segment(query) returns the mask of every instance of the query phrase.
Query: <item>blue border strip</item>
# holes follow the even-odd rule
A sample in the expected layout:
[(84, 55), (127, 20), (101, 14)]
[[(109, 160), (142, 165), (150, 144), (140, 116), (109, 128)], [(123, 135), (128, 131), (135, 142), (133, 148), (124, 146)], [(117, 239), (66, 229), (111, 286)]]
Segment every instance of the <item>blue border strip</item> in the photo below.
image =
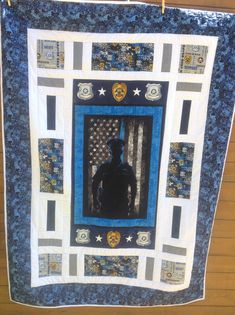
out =
[[(161, 134), (163, 111), (163, 107), (155, 107), (141, 106), (137, 107), (133, 106), (112, 106), (108, 107), (98, 106), (80, 106), (76, 105), (74, 111), (74, 162), (74, 196), (73, 200), (74, 212), (74, 224), (81, 224), (116, 227), (151, 226), (151, 227), (155, 225), (155, 218), (158, 187), (159, 164), (160, 156)], [(146, 219), (108, 219), (92, 217), (83, 217), (83, 184), (84, 176), (83, 178), (84, 144), (84, 115), (98, 115), (105, 116), (103, 115), (122, 116), (126, 115), (133, 116), (153, 116), (152, 137), (152, 141), (150, 163), (149, 188), (148, 198), (147, 217)]]

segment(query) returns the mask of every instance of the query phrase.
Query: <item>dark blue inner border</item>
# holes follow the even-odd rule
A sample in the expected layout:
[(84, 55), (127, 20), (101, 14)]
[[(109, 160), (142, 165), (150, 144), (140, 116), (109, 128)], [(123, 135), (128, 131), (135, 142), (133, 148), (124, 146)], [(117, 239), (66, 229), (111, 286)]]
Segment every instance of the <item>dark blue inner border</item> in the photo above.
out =
[[(129, 305), (137, 306), (182, 304), (203, 297), (204, 276), (209, 240), (220, 183), (234, 104), (233, 93), (234, 89), (233, 70), (234, 57), (233, 39), (235, 20), (232, 14), (166, 8), (163, 16), (159, 7), (151, 5), (81, 4), (36, 0), (12, 0), (12, 7), (8, 7), (6, 0), (2, 4), (2, 40), (4, 120), (5, 142), (6, 190), (9, 271), (12, 299), (22, 303), (47, 306), (87, 304), (98, 305)], [(66, 284), (50, 285), (31, 289), (30, 238), (31, 175), (28, 92), (27, 35), (27, 28), (33, 28), (82, 32), (111, 33), (162, 33), (210, 35), (219, 37), (218, 47), (214, 67), (208, 110), (201, 176), (196, 243), (192, 276), (189, 288), (178, 292), (165, 292), (156, 290), (119, 285)]]

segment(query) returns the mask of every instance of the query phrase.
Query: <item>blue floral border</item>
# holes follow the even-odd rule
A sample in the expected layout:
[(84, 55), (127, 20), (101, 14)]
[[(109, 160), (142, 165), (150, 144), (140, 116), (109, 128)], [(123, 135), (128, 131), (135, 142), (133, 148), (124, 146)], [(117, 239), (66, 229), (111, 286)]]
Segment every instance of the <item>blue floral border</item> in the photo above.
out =
[[(46, 1), (12, 0), (12, 7), (8, 7), (5, 0), (2, 6), (3, 89), (6, 169), (6, 193), (9, 263), (11, 290), (12, 299), (19, 302), (39, 306), (78, 305), (90, 304), (95, 305), (118, 305), (143, 306), (181, 304), (203, 297), (204, 277), (208, 246), (224, 161), (233, 109), (233, 83), (232, 64), (235, 58), (232, 43), (235, 20), (233, 14), (185, 10), (166, 8), (165, 15), (161, 14), (159, 7), (151, 5), (85, 4)], [(27, 37), (27, 28), (88, 32), (153, 33), (196, 34), (218, 36), (219, 38), (211, 88), (204, 146), (197, 230), (197, 238), (191, 283), (189, 288), (181, 291), (168, 293), (157, 290), (119, 285), (73, 284), (51, 285), (34, 288), (30, 288), (30, 222), (31, 190), (29, 116), (28, 98)]]

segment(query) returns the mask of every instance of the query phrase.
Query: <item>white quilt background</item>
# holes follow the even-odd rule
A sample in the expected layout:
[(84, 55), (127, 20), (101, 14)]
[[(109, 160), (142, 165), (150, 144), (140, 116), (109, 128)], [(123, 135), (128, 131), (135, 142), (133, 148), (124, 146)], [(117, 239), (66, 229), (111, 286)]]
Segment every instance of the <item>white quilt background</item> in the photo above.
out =
[[(212, 70), (217, 43), (217, 37), (186, 35), (158, 34), (98, 34), (28, 29), (29, 90), (30, 124), (32, 172), (31, 231), (31, 262), (32, 266), (31, 283), (32, 287), (56, 283), (112, 283), (151, 288), (166, 291), (177, 291), (187, 288), (190, 283), (195, 244), (201, 164), (208, 101)], [(72, 126), (73, 86), (73, 79), (134, 80), (165, 81), (169, 82), (168, 95), (166, 109), (164, 135), (161, 158), (156, 225), (156, 234), (155, 249), (140, 249), (132, 248), (114, 249), (79, 247), (70, 247), (71, 194)], [(149, 43), (154, 43), (154, 63), (152, 72), (136, 72), (106, 71), (91, 71), (92, 42)], [(172, 142), (187, 142), (195, 144), (190, 199), (174, 198), (165, 198), (170, 144)], [(39, 138), (55, 138), (64, 140), (64, 194), (52, 194), (40, 192), (40, 170), (39, 165), (38, 142)], [(84, 277), (84, 258), (86, 254), (119, 256), (139, 255), (139, 261), (137, 278), (105, 277)], [(37, 68), (37, 40), (48, 40), (63, 41), (65, 50), (65, 61), (63, 70)], [(178, 73), (181, 45), (200, 45), (208, 47), (207, 61), (204, 74), (196, 74)], [(161, 282), (161, 273), (162, 259), (186, 264), (184, 283), (174, 285)], [(39, 277), (39, 254), (49, 254), (62, 254), (62, 276)], [(46, 119), (46, 94), (56, 95), (58, 102), (56, 117), (56, 130), (47, 130), (45, 125)], [(179, 130), (183, 100), (192, 100), (188, 135), (180, 135)], [(46, 202), (51, 198), (56, 199), (56, 231), (46, 231)], [(171, 236), (171, 227), (173, 206), (182, 206), (180, 238), (175, 240)], [(161, 73), (163, 49), (163, 43), (172, 44), (171, 72)], [(73, 42), (83, 42), (82, 70), (73, 70)], [(64, 78), (64, 88), (38, 86), (37, 77), (58, 78)], [(182, 91), (176, 91), (177, 82), (202, 83), (202, 92)], [(186, 256), (170, 254), (162, 251), (163, 244), (185, 248), (187, 252)], [(146, 257), (152, 257), (156, 260), (154, 262), (153, 281), (145, 280)], [(76, 276), (69, 276), (69, 254), (77, 254), (77, 268), (78, 272)], [(38, 246), (38, 239), (62, 239), (62, 246)]]

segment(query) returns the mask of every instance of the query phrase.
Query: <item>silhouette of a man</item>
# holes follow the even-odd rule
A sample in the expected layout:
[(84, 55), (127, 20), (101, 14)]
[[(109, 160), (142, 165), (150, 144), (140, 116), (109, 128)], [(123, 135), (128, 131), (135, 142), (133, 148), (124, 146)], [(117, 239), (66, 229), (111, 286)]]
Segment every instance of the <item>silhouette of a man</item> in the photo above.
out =
[[(135, 175), (131, 166), (126, 162), (122, 162), (121, 157), (125, 143), (122, 139), (112, 139), (107, 142), (111, 156), (111, 160), (107, 161), (100, 166), (93, 178), (92, 187), (94, 211), (100, 211), (100, 216), (108, 218), (126, 218), (131, 217), (134, 213), (134, 207), (137, 187)], [(129, 185), (131, 189), (131, 199), (129, 202), (128, 193)]]

